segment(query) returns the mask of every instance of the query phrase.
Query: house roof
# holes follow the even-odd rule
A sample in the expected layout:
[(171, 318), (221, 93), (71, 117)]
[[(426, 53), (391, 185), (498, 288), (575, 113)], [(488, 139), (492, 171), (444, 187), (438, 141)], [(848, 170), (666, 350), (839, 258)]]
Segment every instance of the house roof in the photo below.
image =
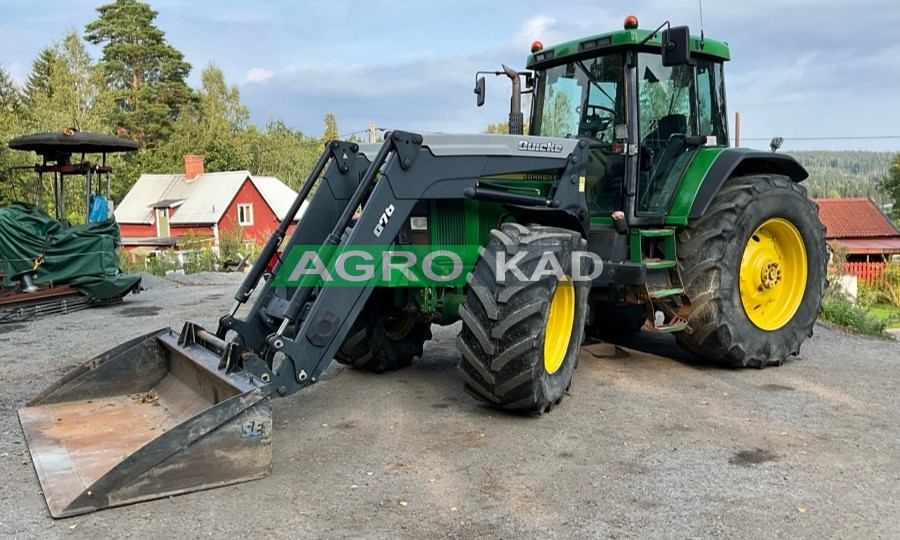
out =
[[(283, 219), (296, 196), (296, 192), (276, 178), (267, 176), (253, 177), (247, 170), (199, 174), (193, 181), (187, 181), (184, 174), (143, 174), (115, 209), (116, 220), (121, 223), (132, 224), (154, 224), (153, 208), (175, 206), (174, 201), (182, 201), (169, 224), (213, 224), (219, 221), (246, 180), (250, 180), (279, 219)], [(304, 201), (300, 216), (308, 203)]]
[(166, 208), (177, 207), (181, 205), (184, 201), (183, 199), (164, 199), (153, 203), (149, 206), (156, 209), (161, 208)]
[(838, 244), (842, 245), (848, 249), (849, 253), (856, 255), (865, 255), (878, 254), (887, 255), (900, 253), (900, 237), (893, 238), (887, 237), (881, 237), (877, 238), (844, 238), (831, 240), (831, 244)]
[[(253, 176), (252, 180), (264, 199), (276, 215), (277, 219), (282, 220), (287, 214), (292, 204), (297, 196), (297, 192), (285, 184), (276, 177), (270, 176)], [(304, 213), (308, 205), (308, 201), (304, 201), (298, 214), (294, 221), (298, 220), (300, 216)]]
[(826, 227), (826, 239), (870, 238), (877, 237), (895, 237), (900, 238), (900, 232), (874, 203), (869, 198), (839, 198), (837, 199), (814, 199), (819, 206), (819, 218)]

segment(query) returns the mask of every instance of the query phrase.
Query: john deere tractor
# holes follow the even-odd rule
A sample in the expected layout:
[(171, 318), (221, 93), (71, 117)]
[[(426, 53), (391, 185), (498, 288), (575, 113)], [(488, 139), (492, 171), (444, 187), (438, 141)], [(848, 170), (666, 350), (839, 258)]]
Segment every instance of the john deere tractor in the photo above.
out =
[[(57, 517), (256, 478), (267, 474), (271, 465), (271, 401), (314, 384), (333, 359), (371, 372), (400, 369), (422, 354), (432, 325), (463, 321), (457, 340), (462, 381), (472, 396), (495, 406), (532, 414), (545, 413), (561, 400), (570, 383), (584, 333), (603, 335), (649, 330), (673, 333), (680, 344), (699, 355), (726, 365), (763, 367), (784, 362), (812, 332), (826, 280), (823, 228), (800, 183), (808, 173), (787, 155), (729, 147), (723, 73), (730, 52), (723, 42), (690, 36), (686, 26), (644, 31), (629, 17), (624, 29), (548, 47), (535, 43), (525, 73), (503, 68), (513, 85), (509, 135), (439, 135), (392, 131), (380, 146), (330, 141), (234, 298), (234, 304), (212, 332), (188, 321), (179, 332), (167, 328), (131, 339), (70, 373), (20, 410), (20, 417), (51, 514)], [(425, 281), (403, 271), (424, 246), (434, 279)], [(524, 92), (532, 95), (527, 135), (519, 103)], [(287, 241), (287, 231), (307, 197), (310, 203)], [(386, 282), (369, 279), (397, 271), (406, 277)], [(285, 250), (271, 275), (265, 268), (281, 247)], [(477, 78), (476, 93), (484, 100), (485, 79)], [(331, 275), (344, 276), (342, 287), (328, 282)], [(353, 273), (341, 265), (356, 260)]]

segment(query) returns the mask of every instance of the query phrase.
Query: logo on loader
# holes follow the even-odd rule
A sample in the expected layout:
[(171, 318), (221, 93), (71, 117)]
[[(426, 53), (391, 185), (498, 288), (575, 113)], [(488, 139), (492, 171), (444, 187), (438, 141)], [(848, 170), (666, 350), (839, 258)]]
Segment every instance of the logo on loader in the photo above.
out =
[(561, 153), (565, 147), (561, 144), (550, 142), (533, 142), (525, 140), (521, 140), (518, 144), (518, 150), (523, 151), (549, 153)]
[(393, 213), (395, 208), (391, 203), (385, 210), (382, 214), (380, 218), (378, 223), (373, 231), (376, 237), (380, 237), (384, 229), (388, 222), (390, 217)]
[(242, 438), (257, 437), (262, 435), (264, 427), (264, 423), (260, 421), (257, 421), (253, 421), (247, 422), (242, 425)]

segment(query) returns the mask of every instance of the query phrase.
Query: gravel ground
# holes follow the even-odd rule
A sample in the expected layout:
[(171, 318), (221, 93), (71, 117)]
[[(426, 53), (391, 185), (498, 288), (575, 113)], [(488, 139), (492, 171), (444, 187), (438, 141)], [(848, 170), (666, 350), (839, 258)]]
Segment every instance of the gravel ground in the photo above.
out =
[(0, 325), (0, 479), (0, 538), (146, 538), (171, 533), (180, 538), (228, 537), (507, 538), (651, 538), (899, 538), (900, 530), (900, 399), (900, 344), (857, 337), (820, 324), (798, 358), (764, 371), (712, 367), (678, 349), (669, 336), (644, 335), (614, 344), (584, 346), (570, 396), (550, 414), (538, 419), (509, 415), (481, 406), (464, 392), (456, 373), (455, 327), (437, 328), (423, 358), (404, 371), (377, 376), (332, 366), (317, 385), (274, 403), (273, 475), (263, 480), (59, 520), (50, 518), (18, 424), (16, 409), (69, 369), (123, 340), (167, 325), (179, 328), (185, 319), (210, 327), (229, 306), (240, 275), (205, 274), (165, 279), (147, 276), (145, 291), (117, 305), (23, 323)]

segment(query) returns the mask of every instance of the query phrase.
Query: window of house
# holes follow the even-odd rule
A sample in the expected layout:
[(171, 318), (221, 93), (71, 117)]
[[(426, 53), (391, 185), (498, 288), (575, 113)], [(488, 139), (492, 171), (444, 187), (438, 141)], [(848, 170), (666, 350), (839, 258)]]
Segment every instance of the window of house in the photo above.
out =
[(253, 209), (252, 204), (239, 204), (237, 210), (238, 208), (238, 221), (241, 226), (248, 226), (253, 225)]

